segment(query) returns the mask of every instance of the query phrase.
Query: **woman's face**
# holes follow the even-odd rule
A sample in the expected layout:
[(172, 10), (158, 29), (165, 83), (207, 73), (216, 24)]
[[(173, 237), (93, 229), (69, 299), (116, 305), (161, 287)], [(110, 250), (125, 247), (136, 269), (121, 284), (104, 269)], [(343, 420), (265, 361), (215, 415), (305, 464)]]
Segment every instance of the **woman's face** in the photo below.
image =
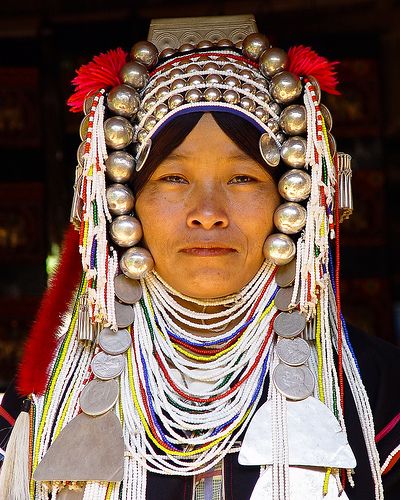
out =
[(197, 298), (210, 298), (226, 296), (237, 292), (253, 278), (264, 260), (262, 249), (264, 241), (273, 229), (273, 213), (279, 202), (279, 195), (274, 181), (261, 165), (243, 152), (219, 127), (210, 113), (206, 113), (182, 143), (165, 159), (161, 162), (137, 197), (136, 212), (142, 223), (144, 234), (144, 241), (155, 261), (155, 269), (166, 282), (181, 293)]

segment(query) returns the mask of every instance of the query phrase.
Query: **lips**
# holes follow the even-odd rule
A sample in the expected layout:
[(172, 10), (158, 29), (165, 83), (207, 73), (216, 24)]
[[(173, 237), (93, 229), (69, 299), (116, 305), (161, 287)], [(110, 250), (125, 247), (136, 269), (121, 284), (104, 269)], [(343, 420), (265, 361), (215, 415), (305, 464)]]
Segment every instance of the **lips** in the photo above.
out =
[(186, 254), (195, 256), (204, 257), (222, 256), (231, 254), (236, 252), (236, 250), (221, 243), (195, 243), (188, 247), (184, 248), (180, 251)]

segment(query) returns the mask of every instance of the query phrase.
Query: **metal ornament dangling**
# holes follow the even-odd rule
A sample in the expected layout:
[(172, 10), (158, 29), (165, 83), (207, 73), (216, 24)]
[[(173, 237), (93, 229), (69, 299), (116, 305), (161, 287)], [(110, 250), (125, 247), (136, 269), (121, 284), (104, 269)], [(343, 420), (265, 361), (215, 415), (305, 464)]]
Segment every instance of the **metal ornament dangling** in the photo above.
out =
[(270, 137), (268, 133), (261, 134), (259, 141), (259, 149), (262, 156), (266, 163), (271, 167), (278, 167), (280, 160), (280, 151), (275, 141)]
[(83, 342), (95, 342), (100, 328), (100, 323), (93, 323), (91, 319), (90, 310), (90, 306), (86, 292), (85, 294), (81, 295), (79, 299), (79, 305), (77, 325), (78, 325), (78, 339)]
[(338, 152), (336, 157), (337, 159), (338, 183), (339, 189), (339, 200), (340, 222), (349, 218), (353, 211), (353, 201), (351, 181), (352, 176), (351, 161), (351, 157), (349, 154)]
[(82, 201), (80, 195), (82, 181), (82, 177), (83, 167), (78, 164), (76, 168), (75, 177), (75, 181), (73, 189), (73, 198), (70, 215), (70, 221), (78, 230), (80, 227), (82, 212), (82, 205), (83, 207)]

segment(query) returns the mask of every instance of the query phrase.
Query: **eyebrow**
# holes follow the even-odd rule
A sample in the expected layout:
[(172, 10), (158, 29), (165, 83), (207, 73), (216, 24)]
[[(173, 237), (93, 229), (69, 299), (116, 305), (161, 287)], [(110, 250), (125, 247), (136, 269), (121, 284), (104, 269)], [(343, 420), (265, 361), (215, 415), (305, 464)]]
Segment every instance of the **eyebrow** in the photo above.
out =
[[(243, 152), (244, 153), (238, 153), (224, 157), (231, 160), (240, 161), (254, 162), (255, 160), (250, 156)], [(172, 154), (171, 154), (162, 161), (186, 160), (191, 158), (191, 155), (186, 155), (174, 153)], [(220, 159), (217, 155), (216, 160)]]

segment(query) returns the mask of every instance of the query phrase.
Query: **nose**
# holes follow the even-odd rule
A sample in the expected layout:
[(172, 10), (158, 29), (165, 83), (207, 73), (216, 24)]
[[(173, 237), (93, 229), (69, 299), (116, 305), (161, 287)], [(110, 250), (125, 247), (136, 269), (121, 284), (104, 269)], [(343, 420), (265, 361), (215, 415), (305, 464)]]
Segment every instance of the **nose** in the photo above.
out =
[(209, 186), (207, 187), (199, 188), (193, 191), (190, 196), (190, 205), (187, 217), (187, 223), (188, 227), (197, 228), (203, 228), (207, 230), (215, 228), (224, 228), (228, 226), (229, 220), (227, 210), (227, 201), (223, 193), (214, 186)]

